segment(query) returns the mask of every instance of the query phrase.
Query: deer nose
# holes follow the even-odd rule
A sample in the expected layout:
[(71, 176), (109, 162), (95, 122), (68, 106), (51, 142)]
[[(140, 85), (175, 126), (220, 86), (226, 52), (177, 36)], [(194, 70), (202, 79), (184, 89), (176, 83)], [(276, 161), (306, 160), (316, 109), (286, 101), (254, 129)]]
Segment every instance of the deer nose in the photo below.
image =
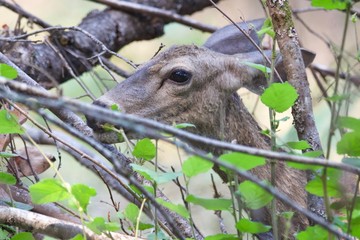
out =
[[(102, 132), (104, 131), (102, 127), (100, 126), (104, 123), (99, 120), (91, 116), (86, 114), (85, 116), (87, 121), (87, 125), (93, 129), (95, 133), (96, 132)], [(93, 103), (93, 104), (104, 108), (108, 108), (108, 104), (100, 100), (95, 100)]]

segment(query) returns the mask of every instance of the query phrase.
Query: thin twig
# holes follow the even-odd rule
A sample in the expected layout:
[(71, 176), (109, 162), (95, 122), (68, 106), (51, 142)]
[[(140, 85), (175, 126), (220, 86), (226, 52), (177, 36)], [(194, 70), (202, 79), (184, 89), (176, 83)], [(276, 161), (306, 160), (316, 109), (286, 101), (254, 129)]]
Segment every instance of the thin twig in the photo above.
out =
[(185, 17), (175, 12), (162, 9), (150, 6), (145, 6), (145, 5), (132, 2), (119, 1), (113, 0), (90, 0), (96, 2), (110, 6), (112, 8), (119, 10), (126, 11), (138, 14), (140, 13), (148, 15), (162, 18), (168, 20), (176, 22), (207, 32), (213, 32), (217, 30), (217, 28), (194, 20), (188, 17)]
[[(335, 235), (345, 239), (351, 239), (349, 236), (341, 232), (332, 225), (330, 225), (321, 218), (296, 204), (286, 196), (274, 188), (264, 183), (249, 173), (238, 169), (234, 166), (224, 162), (214, 157), (210, 157), (201, 150), (194, 150), (186, 144), (178, 141), (173, 141), (166, 138), (153, 129), (160, 129), (165, 132), (181, 137), (187, 136), (187, 139), (191, 138), (196, 141), (200, 140), (206, 140), (206, 144), (212, 143), (219, 147), (224, 147), (224, 143), (227, 148), (241, 149), (245, 146), (230, 144), (215, 140), (205, 138), (162, 124), (150, 120), (142, 119), (138, 117), (116, 112), (96, 106), (77, 102), (71, 100), (44, 98), (38, 98), (35, 105), (32, 101), (28, 101), (26, 95), (22, 96), (17, 93), (10, 91), (0, 83), (0, 92), (5, 97), (26, 103), (30, 107), (34, 108), (38, 107), (38, 103), (46, 106), (57, 107), (62, 107), (73, 110), (75, 109), (81, 112), (86, 113), (95, 118), (115, 125), (120, 123), (126, 128), (139, 133), (147, 132), (150, 137), (155, 137), (174, 144), (182, 148), (189, 153), (197, 155), (232, 171), (239, 176), (254, 182), (295, 210), (300, 212)], [(138, 188), (141, 189), (143, 194), (158, 208), (159, 206), (150, 194), (145, 190), (141, 186), (133, 177), (122, 171), (118, 172), (125, 177)], [(278, 156), (287, 159), (291, 157), (287, 154), (277, 153), (246, 147), (250, 152), (246, 151), (247, 154), (256, 153), (255, 155), (266, 152), (266, 157), (273, 158), (272, 153)], [(109, 151), (99, 146), (93, 146), (108, 159), (113, 158)], [(343, 168), (359, 174), (360, 170), (347, 165), (337, 164)], [(41, 115), (45, 117), (50, 121), (55, 121), (60, 124), (60, 122), (43, 111), (40, 111)], [(94, 140), (85, 136), (78, 136), (83, 140), (97, 144)], [(329, 162), (322, 159), (315, 164), (330, 166)], [(300, 160), (312, 160), (312, 159), (296, 156), (292, 156), (292, 158), (303, 158)], [(141, 126), (138, 121), (142, 122)], [(5, 85), (12, 85), (11, 83)]]
[(122, 60), (131, 66), (136, 69), (137, 67), (136, 65), (129, 60), (117, 53), (109, 49), (99, 40), (93, 35), (85, 30), (79, 27), (74, 26), (70, 27), (66, 27), (55, 26), (51, 27), (50, 27), (39, 30), (34, 31), (30, 33), (15, 36), (5, 37), (0, 37), (0, 41), (4, 41), (15, 42), (19, 40), (19, 39), (23, 39), (36, 34), (44, 32), (61, 31), (69, 30), (83, 33), (84, 35), (88, 37), (101, 47), (102, 51), (95, 55), (91, 57), (94, 58), (104, 55), (106, 53), (110, 53), (110, 54), (115, 56)]
[[(280, 161), (286, 161), (314, 165), (319, 166), (336, 168), (359, 175), (360, 175), (360, 169), (346, 164), (340, 163), (330, 159), (326, 161), (322, 158), (312, 158), (280, 152), (275, 152), (267, 150), (241, 145), (225, 142), (201, 136), (160, 123), (153, 120), (143, 118), (133, 115), (126, 114), (121, 112), (117, 112), (94, 105), (81, 102), (72, 99), (62, 98), (42, 93), (36, 88), (20, 83), (12, 81), (8, 81), (0, 77), (0, 92), (7, 98), (20, 101), (27, 105), (34, 104), (29, 101), (28, 97), (36, 97), (38, 103), (44, 106), (62, 108), (73, 110), (89, 115), (95, 119), (117, 125), (129, 130), (134, 131), (142, 135), (153, 135), (157, 138), (166, 140), (166, 138), (157, 132), (164, 132), (190, 142), (205, 144), (221, 149), (240, 152), (252, 155), (261, 156)], [(7, 86), (16, 91), (9, 90)]]
[(22, 16), (26, 18), (33, 23), (34, 23), (44, 28), (47, 28), (52, 26), (43, 20), (26, 11), (17, 4), (12, 4), (5, 0), (0, 0), (0, 5), (1, 5)]

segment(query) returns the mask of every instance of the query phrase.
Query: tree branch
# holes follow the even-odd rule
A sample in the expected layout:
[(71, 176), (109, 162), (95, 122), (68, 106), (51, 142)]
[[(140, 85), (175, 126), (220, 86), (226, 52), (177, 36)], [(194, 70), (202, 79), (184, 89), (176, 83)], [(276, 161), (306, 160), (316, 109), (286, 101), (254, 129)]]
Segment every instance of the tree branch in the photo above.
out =
[(169, 21), (177, 22), (203, 31), (212, 33), (218, 29), (215, 27), (198, 22), (190, 18), (182, 16), (173, 11), (169, 11), (156, 7), (148, 6), (136, 3), (122, 1), (108, 0), (91, 0), (93, 1), (107, 5), (114, 9), (126, 12), (129, 12), (137, 14), (139, 13), (155, 17), (159, 17)]
[[(78, 234), (82, 235), (85, 234), (87, 239), (96, 240), (106, 240), (110, 238), (104, 234), (98, 235), (93, 232), (86, 227), (81, 225), (71, 223), (54, 218), (31, 212), (15, 208), (9, 207), (0, 206), (0, 223), (15, 226), (21, 227), (23, 229), (27, 229), (31, 231), (36, 228), (36, 232), (48, 235), (49, 236), (61, 239), (69, 239), (74, 237)], [(111, 236), (116, 239), (123, 240), (132, 240), (136, 238), (130, 236), (124, 235), (117, 233), (111, 233)]]
[[(270, 0), (267, 0), (268, 9), (272, 20), (279, 48), (283, 58), (285, 69), (289, 83), (296, 89), (299, 96), (292, 108), (292, 113), (294, 120), (295, 129), (296, 129), (299, 140), (306, 140), (310, 145), (312, 150), (322, 150), (319, 134), (315, 124), (312, 106), (312, 100), (309, 85), (306, 74), (305, 67), (302, 57), (299, 43), (293, 21), (292, 22), (291, 10), (288, 1), (279, 1), (274, 3)], [(324, 204), (323, 199), (308, 193), (308, 209), (317, 210), (324, 210)], [(308, 171), (307, 176), (308, 181), (314, 178), (314, 174)]]
[[(256, 155), (262, 155), (270, 159), (281, 159), (286, 160), (290, 158), (305, 161), (313, 159), (297, 156), (289, 156), (283, 153), (279, 153), (232, 144), (206, 138), (180, 130), (174, 128), (148, 119), (142, 119), (138, 117), (124, 114), (120, 112), (116, 112), (96, 106), (87, 104), (72, 100), (46, 98), (38, 97), (36, 102), (47, 106), (65, 108), (72, 110), (77, 110), (84, 113), (85, 112), (96, 119), (120, 126), (138, 133), (143, 134), (146, 132), (148, 136), (161, 139), (169, 142), (173, 142), (165, 138), (158, 130), (162, 133), (169, 133), (182, 139), (209, 144), (212, 144), (220, 148), (229, 149)], [(335, 235), (347, 239), (351, 238), (339, 230), (311, 212), (298, 206), (286, 196), (274, 188), (262, 182), (248, 172), (241, 171), (234, 166), (219, 160), (214, 157), (210, 157), (200, 150), (194, 150), (187, 145), (181, 142), (175, 141), (173, 143), (182, 148), (189, 153), (197, 155), (232, 171), (236, 174), (257, 184), (295, 210), (303, 214), (316, 223), (322, 226)], [(39, 107), (24, 99), (27, 99), (26, 95), (20, 95), (14, 92), (10, 92), (0, 85), (0, 93), (7, 98), (13, 99), (22, 102), (26, 102), (31, 109)], [(142, 189), (136, 181), (132, 177), (125, 173), (120, 169), (120, 174), (128, 178), (130, 182), (140, 189)], [(334, 163), (320, 159), (316, 159), (318, 165), (328, 166)], [(355, 173), (360, 173), (359, 169), (339, 164), (345, 169)], [(98, 146), (94, 146), (100, 152), (110, 159), (113, 157)], [(23, 85), (15, 82), (9, 81), (6, 85), (10, 86)], [(55, 120), (42, 111), (42, 115), (51, 121)], [(90, 141), (91, 142), (95, 140), (82, 136), (82, 140)], [(153, 204), (155, 203), (152, 196), (146, 195)], [(36, 89), (31, 89), (31, 91), (36, 91)], [(142, 190), (145, 195), (146, 191)], [(28, 88), (26, 92), (30, 92)], [(156, 208), (160, 207), (157, 204)]]
[[(137, 40), (151, 39), (162, 35), (164, 26), (168, 21), (158, 17), (153, 17), (142, 14), (136, 13), (121, 12), (117, 10), (107, 9), (103, 11), (94, 11), (87, 15), (77, 27), (89, 33), (96, 39), (104, 44), (111, 51), (116, 52), (127, 44)], [(65, 82), (72, 77), (62, 61), (58, 61), (58, 56), (54, 50), (45, 43), (38, 44), (34, 44), (30, 42), (5, 42), (2, 39), (0, 46), (0, 51), (6, 55), (26, 73), (47, 89), (56, 86), (47, 76), (51, 76), (60, 83)], [(50, 40), (65, 57), (69, 66), (71, 66), (77, 76), (89, 70), (99, 62), (93, 59), (88, 59), (100, 54), (103, 50), (96, 43), (82, 32), (66, 31), (62, 31), (51, 32)], [(155, 1), (137, 0), (138, 5), (147, 3), (156, 8), (163, 8), (178, 14), (191, 14), (204, 8), (211, 4), (207, 0), (200, 0), (192, 1), (188, 0), (179, 2), (175, 1), (159, 0)]]

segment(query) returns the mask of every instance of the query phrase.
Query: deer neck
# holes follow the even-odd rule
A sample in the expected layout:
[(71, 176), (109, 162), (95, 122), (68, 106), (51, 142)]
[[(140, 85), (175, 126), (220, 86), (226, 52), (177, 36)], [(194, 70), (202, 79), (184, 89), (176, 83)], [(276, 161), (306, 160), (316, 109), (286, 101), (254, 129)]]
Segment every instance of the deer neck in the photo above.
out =
[[(263, 149), (269, 149), (270, 141), (268, 137), (261, 133), (261, 129), (258, 124), (253, 117), (249, 112), (238, 95), (234, 93), (223, 103), (218, 114), (218, 118), (214, 121), (212, 123), (213, 126), (209, 127), (204, 131), (198, 129), (200, 134), (206, 133), (207, 137), (209, 137), (228, 142), (233, 142), (242, 145), (250, 146)], [(222, 151), (213, 146), (194, 144), (196, 148), (197, 147), (206, 151), (211, 152), (217, 155), (221, 154)]]

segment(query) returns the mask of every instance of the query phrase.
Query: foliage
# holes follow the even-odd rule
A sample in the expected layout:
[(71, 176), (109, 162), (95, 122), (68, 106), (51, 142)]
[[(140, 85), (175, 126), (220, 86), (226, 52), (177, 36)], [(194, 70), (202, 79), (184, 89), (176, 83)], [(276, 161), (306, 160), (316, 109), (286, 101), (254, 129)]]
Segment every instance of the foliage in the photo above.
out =
[[(179, 215), (191, 226), (195, 225), (193, 206), (200, 206), (202, 210), (218, 214), (223, 212), (230, 213), (234, 220), (231, 227), (235, 228), (236, 233), (207, 235), (205, 240), (232, 239), (240, 239), (244, 233), (255, 234), (270, 231), (271, 227), (259, 222), (251, 221), (246, 215), (249, 211), (266, 207), (271, 208), (275, 197), (258, 185), (263, 183), (273, 190), (270, 182), (257, 182), (247, 181), (239, 182), (234, 171), (209, 160), (216, 160), (220, 164), (230, 165), (241, 173), (250, 173), (254, 169), (267, 164), (276, 169), (277, 160), (268, 160), (264, 157), (225, 150), (223, 154), (205, 153), (194, 151), (181, 165), (181, 170), (169, 170), (158, 165), (158, 145), (148, 138), (137, 141), (133, 146), (130, 140), (125, 147), (118, 147), (124, 153), (137, 160), (130, 165), (134, 173), (127, 173), (121, 176), (128, 179), (136, 178), (141, 186), (128, 185), (126, 181), (121, 183), (134, 200), (134, 203), (122, 204), (120, 209), (111, 196), (112, 205), (116, 211), (116, 216), (95, 217), (88, 213), (91, 200), (98, 192), (93, 188), (83, 183), (69, 184), (55, 167), (56, 177), (37, 179), (28, 188), (33, 204), (61, 203), (75, 210), (84, 220), (83, 224), (97, 234), (109, 234), (120, 230), (130, 231), (137, 237), (138, 232), (149, 239), (168, 239), (169, 235), (160, 229), (160, 223), (156, 221), (159, 209), (154, 210), (154, 204), (145, 196), (152, 195), (156, 202), (166, 209)], [(294, 106), (300, 93), (288, 82), (281, 83), (273, 82), (264, 91), (260, 98), (262, 103), (269, 108), (270, 127), (266, 132), (270, 137), (273, 151), (280, 147), (291, 156), (301, 156), (313, 158), (325, 157), (330, 159), (331, 141), (337, 137), (336, 151), (342, 158), (342, 162), (360, 169), (360, 119), (349, 116), (347, 108), (355, 98), (351, 93), (349, 83), (341, 83), (338, 77), (344, 75), (339, 69), (348, 69), (349, 66), (344, 67), (341, 58), (346, 52), (342, 47), (332, 46), (335, 53), (338, 70), (332, 83), (328, 85), (324, 100), (330, 104), (330, 125), (328, 142), (326, 152), (316, 150), (311, 141), (302, 140), (296, 141), (284, 141), (276, 135), (283, 123), (290, 118), (290, 114), (284, 117), (278, 117), (277, 113), (283, 113)], [(360, 237), (360, 198), (349, 194), (344, 195), (344, 190), (340, 184), (342, 172), (338, 169), (312, 164), (286, 161), (287, 166), (303, 171), (310, 171), (316, 176), (307, 183), (305, 190), (326, 200), (326, 213), (330, 223), (335, 225), (344, 232), (348, 232), (356, 237)], [(230, 197), (223, 197), (217, 190), (216, 185), (213, 181), (214, 196), (206, 198), (192, 192), (192, 184), (196, 185), (200, 174), (208, 176), (213, 168), (220, 168), (228, 180)], [(14, 137), (20, 134), (26, 134), (17, 117), (4, 107), (0, 109), (0, 135)], [(312, 6), (328, 10), (339, 10), (348, 12), (355, 1), (345, 0), (311, 0)], [(328, 231), (316, 224), (296, 233), (296, 238), (300, 240), (307, 239), (333, 239)], [(182, 202), (177, 204), (163, 199), (158, 194), (162, 187), (170, 184), (179, 187)], [(10, 226), (0, 229), (0, 239), (34, 239), (33, 234), (26, 232), (19, 232)], [(5, 164), (18, 155), (13, 152), (15, 142), (7, 143), (3, 141), (0, 158)], [(14, 186), (23, 182), (5, 169), (0, 174), (0, 183), (7, 187)], [(276, 32), (270, 19), (267, 19), (257, 34), (261, 37), (268, 35), (276, 42)], [(274, 71), (270, 66), (244, 61), (241, 63), (258, 70), (270, 80)], [(9, 79), (16, 79), (18, 74), (14, 68), (6, 64), (0, 64), (0, 76)], [(125, 134), (111, 124), (106, 123), (102, 126), (106, 132), (116, 131), (120, 140), (128, 140)], [(33, 206), (11, 200), (0, 203), (26, 210), (31, 210)], [(284, 217), (290, 225), (294, 212), (279, 212), (272, 207), (271, 214)], [(173, 128), (191, 131), (197, 128), (193, 123), (174, 124)], [(167, 133), (160, 133), (171, 142), (177, 136)], [(118, 105), (114, 104), (109, 108), (116, 112), (122, 112)], [(110, 184), (97, 172), (111, 193)], [(346, 15), (348, 20), (357, 21), (355, 16)], [(359, 49), (352, 60), (359, 61)], [(73, 239), (84, 239), (82, 235), (77, 235)], [(145, 213), (155, 218), (147, 220)], [(113, 162), (114, 168), (119, 168), (116, 162)], [(88, 158), (87, 154), (83, 153), (82, 157)], [(5, 106), (1, 99), (0, 107)], [(152, 162), (156, 167), (149, 167)], [(330, 210), (336, 210), (335, 214)]]
[(1, 126), (0, 130), (0, 134), (4, 134), (17, 133), (21, 134), (25, 132), (24, 131), (21, 126), (18, 123), (17, 117), (13, 115), (4, 109), (0, 110), (0, 126)]
[(137, 142), (132, 153), (134, 157), (135, 157), (149, 161), (150, 160), (154, 158), (156, 154), (156, 148), (154, 144), (152, 143), (150, 139), (146, 138), (143, 139)]
[(236, 223), (236, 227), (239, 231), (244, 232), (255, 234), (256, 233), (261, 233), (269, 231), (272, 228), (269, 226), (267, 226), (259, 222), (253, 222), (249, 220), (245, 219), (240, 219), (240, 221)]
[(4, 77), (8, 79), (15, 79), (17, 76), (18, 75), (16, 69), (15, 69), (12, 67), (6, 64), (2, 63), (0, 63), (0, 76)]
[(265, 105), (274, 110), (277, 112), (281, 113), (285, 111), (291, 107), (295, 102), (298, 97), (298, 95), (296, 92), (295, 88), (292, 86), (287, 82), (285, 83), (272, 83), (264, 92), (261, 96), (261, 100)]
[(212, 168), (214, 164), (200, 157), (196, 156), (191, 156), (193, 157), (189, 157), (182, 165), (182, 172), (189, 178), (208, 171)]
[(258, 209), (263, 207), (267, 205), (273, 198), (273, 196), (264, 190), (264, 189), (250, 181), (243, 181), (239, 186), (239, 192), (246, 206), (251, 209)]

